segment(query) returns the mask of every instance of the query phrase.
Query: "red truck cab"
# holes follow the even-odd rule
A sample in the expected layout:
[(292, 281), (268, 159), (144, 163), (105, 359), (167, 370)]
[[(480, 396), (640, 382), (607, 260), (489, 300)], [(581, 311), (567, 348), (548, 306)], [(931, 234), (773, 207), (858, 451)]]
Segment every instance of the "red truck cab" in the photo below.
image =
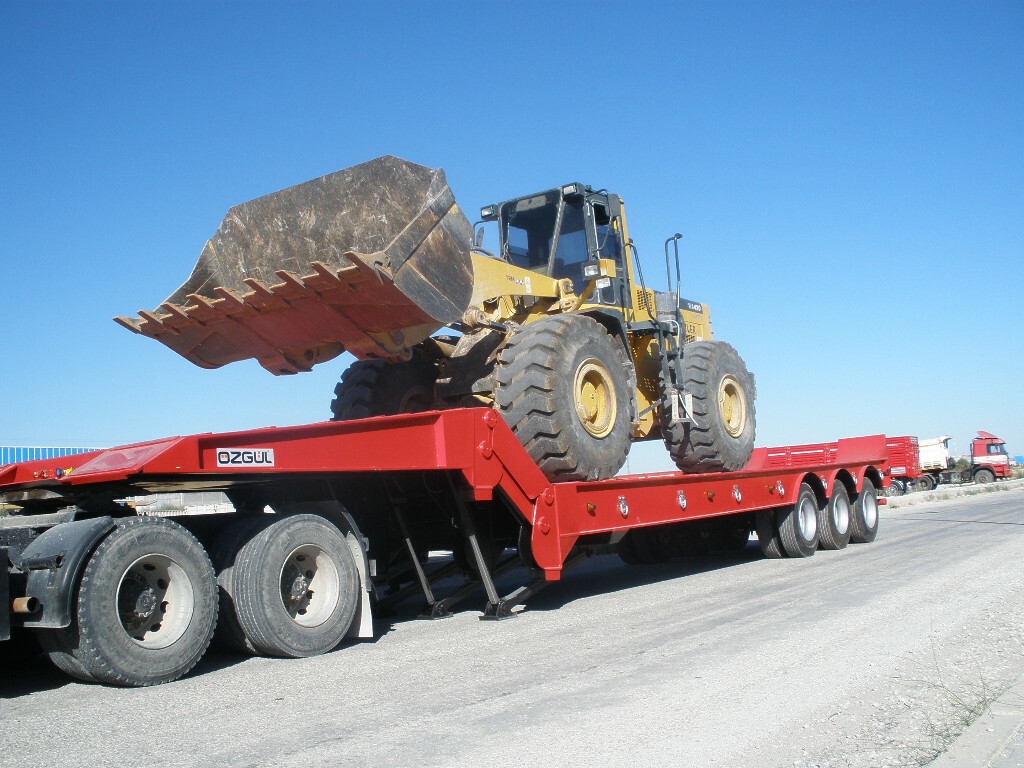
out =
[[(973, 440), (971, 446), (971, 459), (975, 482), (988, 482), (996, 478), (1006, 478), (1010, 477), (1009, 457), (1005, 447), (1005, 441), (987, 432), (979, 431), (978, 437)], [(985, 472), (987, 468), (991, 473), (992, 477), (988, 478)]]

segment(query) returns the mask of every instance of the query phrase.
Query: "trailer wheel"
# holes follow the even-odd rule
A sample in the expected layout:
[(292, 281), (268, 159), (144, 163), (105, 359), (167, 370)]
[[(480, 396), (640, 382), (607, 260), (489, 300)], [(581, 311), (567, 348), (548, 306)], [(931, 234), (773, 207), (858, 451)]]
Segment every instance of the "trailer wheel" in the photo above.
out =
[(983, 484), (991, 483), (995, 481), (995, 475), (990, 469), (979, 469), (974, 476), (974, 480), (976, 483)]
[(754, 380), (736, 350), (728, 343), (716, 341), (694, 341), (683, 346), (683, 386), (693, 399), (693, 421), (670, 423), (669, 418), (663, 418), (665, 442), (674, 462), (681, 471), (694, 474), (738, 470), (747, 464), (753, 449), (755, 432), (755, 391)]
[(132, 518), (117, 522), (117, 527), (101, 542), (85, 566), (78, 591), (76, 614), (70, 627), (40, 634), (40, 640), (45, 644), (58, 667), (80, 679), (124, 686), (154, 685), (174, 680), (191, 670), (209, 647), (217, 617), (217, 599), (212, 564), (198, 540), (181, 525), (161, 518)]
[(755, 515), (755, 530), (762, 553), (767, 559), (778, 559), (786, 556), (778, 530), (778, 513), (776, 509), (763, 509), (757, 511)]
[(335, 386), (335, 397), (331, 404), (332, 420), (343, 421), (404, 413), (414, 413), (428, 410), (434, 405), (434, 389), (437, 373), (437, 367), (429, 360), (416, 356), (411, 361), (389, 364), (382, 360), (367, 360), (355, 362), (343, 372), (340, 382)]
[(330, 651), (344, 639), (352, 622), (359, 599), (359, 577), (350, 548), (340, 531), (323, 517), (311, 514), (299, 514), (278, 519), (255, 535), (239, 549), (231, 578), (232, 597), (239, 625), (253, 648), (259, 654), (283, 657), (307, 657)]
[(624, 536), (615, 544), (615, 551), (623, 562), (629, 565), (638, 565), (643, 563), (640, 557), (634, 546), (633, 534), (637, 531), (635, 529), (626, 532)]
[(633, 547), (643, 564), (653, 564), (664, 563), (682, 554), (679, 545), (678, 531), (672, 525), (660, 525), (633, 530)]
[(780, 511), (778, 529), (783, 548), (789, 557), (808, 557), (814, 554), (819, 542), (818, 521), (819, 507), (817, 497), (813, 489), (807, 483), (802, 483), (795, 504)]
[(629, 376), (630, 363), (622, 347), (595, 319), (582, 315), (561, 315), (540, 319), (510, 335), (498, 361), (495, 400), (501, 414), (543, 472), (550, 480), (597, 480), (613, 476), (624, 464), (631, 442)]
[(835, 480), (832, 494), (825, 506), (820, 512), (818, 521), (819, 539), (819, 545), (822, 549), (837, 550), (845, 548), (850, 541), (851, 529), (850, 525), (851, 507), (847, 491), (842, 482)]
[(874, 483), (866, 476), (863, 480), (862, 489), (852, 504), (851, 515), (851, 542), (858, 543), (869, 543), (875, 539), (877, 532), (879, 520), (877, 498)]

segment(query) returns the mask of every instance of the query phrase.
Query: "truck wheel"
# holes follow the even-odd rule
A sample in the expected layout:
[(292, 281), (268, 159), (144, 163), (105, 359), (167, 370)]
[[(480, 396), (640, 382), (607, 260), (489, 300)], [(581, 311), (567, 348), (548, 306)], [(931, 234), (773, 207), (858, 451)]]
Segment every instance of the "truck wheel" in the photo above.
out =
[(850, 527), (851, 507), (847, 491), (843, 483), (837, 480), (834, 485), (832, 494), (824, 508), (820, 512), (818, 523), (819, 537), (819, 545), (822, 549), (837, 550), (845, 548), (850, 540), (851, 531)]
[(345, 638), (353, 619), (359, 598), (359, 577), (349, 545), (336, 527), (319, 515), (299, 514), (278, 519), (260, 531), (238, 550), (230, 583), (237, 620), (248, 641), (257, 653), (270, 656), (289, 657), (313, 656), (333, 649)]
[(510, 335), (499, 356), (495, 400), (500, 412), (531, 457), (550, 480), (597, 480), (613, 476), (624, 464), (631, 442), (629, 375), (630, 363), (622, 347), (595, 319), (582, 315), (562, 315), (540, 319)]
[(981, 484), (987, 484), (995, 481), (995, 475), (990, 469), (979, 469), (974, 476), (974, 482)]
[(664, 429), (665, 442), (674, 462), (681, 471), (694, 474), (737, 470), (746, 465), (753, 449), (755, 432), (754, 381), (739, 355), (731, 345), (716, 341), (694, 341), (683, 347), (683, 386), (692, 395), (694, 420), (690, 422), (677, 422)]
[(254, 515), (235, 522), (229, 525), (218, 535), (211, 552), (211, 559), (216, 572), (219, 595), (219, 616), (214, 638), (222, 647), (244, 653), (254, 654), (255, 650), (242, 629), (237, 618), (234, 602), (234, 583), (233, 578), (238, 552), (259, 530), (274, 521), (273, 515)]
[(71, 642), (77, 642), (77, 623), (73, 618), (70, 627), (58, 629), (39, 629), (35, 630), (37, 640), (51, 662), (61, 671), (69, 676), (84, 682), (97, 682), (95, 678), (87, 671), (85, 667), (75, 656)]
[(862, 489), (852, 504), (851, 513), (851, 532), (850, 541), (856, 543), (869, 543), (875, 539), (879, 523), (877, 498), (874, 483), (866, 476), (863, 480)]
[(895, 497), (904, 495), (905, 487), (902, 481), (893, 478), (889, 487), (885, 491), (885, 495)]
[(764, 509), (756, 511), (755, 518), (755, 530), (761, 550), (765, 557), (771, 559), (776, 559), (785, 557), (778, 529), (778, 514), (776, 509)]
[(929, 491), (933, 490), (936, 486), (934, 478), (926, 474), (919, 481), (922, 491)]
[(817, 497), (810, 485), (803, 483), (800, 487), (796, 502), (792, 507), (785, 508), (779, 512), (779, 534), (784, 550), (789, 557), (808, 557), (814, 554), (819, 542), (818, 521), (819, 507)]
[(418, 356), (407, 362), (390, 364), (380, 360), (356, 361), (345, 371), (335, 389), (335, 397), (331, 404), (332, 421), (343, 421), (404, 413), (414, 413), (428, 410), (434, 405), (434, 387), (438, 368), (430, 361)]
[(54, 660), (61, 669), (81, 679), (126, 686), (154, 685), (175, 680), (193, 668), (209, 646), (217, 617), (217, 599), (213, 569), (206, 553), (193, 535), (175, 522), (159, 518), (131, 518), (118, 522), (117, 527), (101, 542), (85, 566), (79, 588), (75, 621), (68, 628), (40, 634), (41, 642), (58, 650)]

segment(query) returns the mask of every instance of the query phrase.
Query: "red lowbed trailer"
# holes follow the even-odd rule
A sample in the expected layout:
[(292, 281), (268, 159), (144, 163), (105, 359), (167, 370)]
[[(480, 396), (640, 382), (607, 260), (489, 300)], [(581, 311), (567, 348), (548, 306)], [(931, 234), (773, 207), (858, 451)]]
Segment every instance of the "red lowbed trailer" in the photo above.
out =
[[(489, 409), (464, 409), (314, 425), (171, 438), (65, 458), (0, 466), (0, 500), (10, 511), (0, 518), (0, 553), (9, 564), (0, 588), (7, 609), (0, 616), (1, 649), (12, 649), (31, 632), (60, 668), (79, 679), (125, 685), (164, 683), (189, 671), (204, 653), (216, 629), (226, 642), (248, 652), (274, 656), (307, 656), (331, 650), (346, 636), (372, 637), (372, 614), (419, 594), (427, 617), (446, 617), (454, 605), (481, 591), (486, 595), (485, 618), (502, 618), (582, 558), (613, 550), (629, 563), (653, 562), (717, 547), (743, 547), (754, 530), (766, 557), (808, 556), (818, 549), (874, 540), (878, 522), (877, 491), (886, 476), (886, 441), (882, 434), (817, 445), (755, 450), (747, 467), (737, 472), (706, 475), (671, 473), (618, 477), (596, 482), (549, 483), (499, 416)], [(216, 490), (227, 493), (236, 512), (167, 518), (137, 515), (132, 500), (149, 494)], [(494, 578), (525, 564), (531, 577), (510, 595), (499, 595)], [(442, 597), (434, 592), (460, 571), (467, 581)], [(452, 553), (445, 561), (427, 555), (434, 550)]]

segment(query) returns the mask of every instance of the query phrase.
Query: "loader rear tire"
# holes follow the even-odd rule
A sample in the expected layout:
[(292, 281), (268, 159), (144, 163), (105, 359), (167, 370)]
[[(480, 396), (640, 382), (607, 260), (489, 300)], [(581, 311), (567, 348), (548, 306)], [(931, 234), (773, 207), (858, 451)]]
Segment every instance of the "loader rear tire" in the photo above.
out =
[(736, 350), (728, 343), (713, 341), (694, 341), (683, 347), (683, 387), (693, 396), (693, 421), (671, 423), (665, 417), (664, 440), (675, 464), (682, 472), (698, 474), (738, 470), (746, 465), (753, 449), (755, 432), (755, 391), (754, 380)]
[(344, 421), (405, 413), (415, 413), (429, 410), (434, 402), (434, 386), (437, 375), (436, 365), (431, 360), (415, 357), (407, 362), (390, 364), (382, 360), (368, 360), (356, 361), (345, 371), (335, 389), (335, 397), (331, 404), (332, 421)]
[(537, 320), (511, 335), (499, 356), (495, 400), (501, 414), (548, 479), (555, 481), (596, 480), (614, 476), (624, 463), (631, 443), (630, 388), (631, 384), (630, 364), (622, 345), (597, 321), (585, 315), (560, 315)]

